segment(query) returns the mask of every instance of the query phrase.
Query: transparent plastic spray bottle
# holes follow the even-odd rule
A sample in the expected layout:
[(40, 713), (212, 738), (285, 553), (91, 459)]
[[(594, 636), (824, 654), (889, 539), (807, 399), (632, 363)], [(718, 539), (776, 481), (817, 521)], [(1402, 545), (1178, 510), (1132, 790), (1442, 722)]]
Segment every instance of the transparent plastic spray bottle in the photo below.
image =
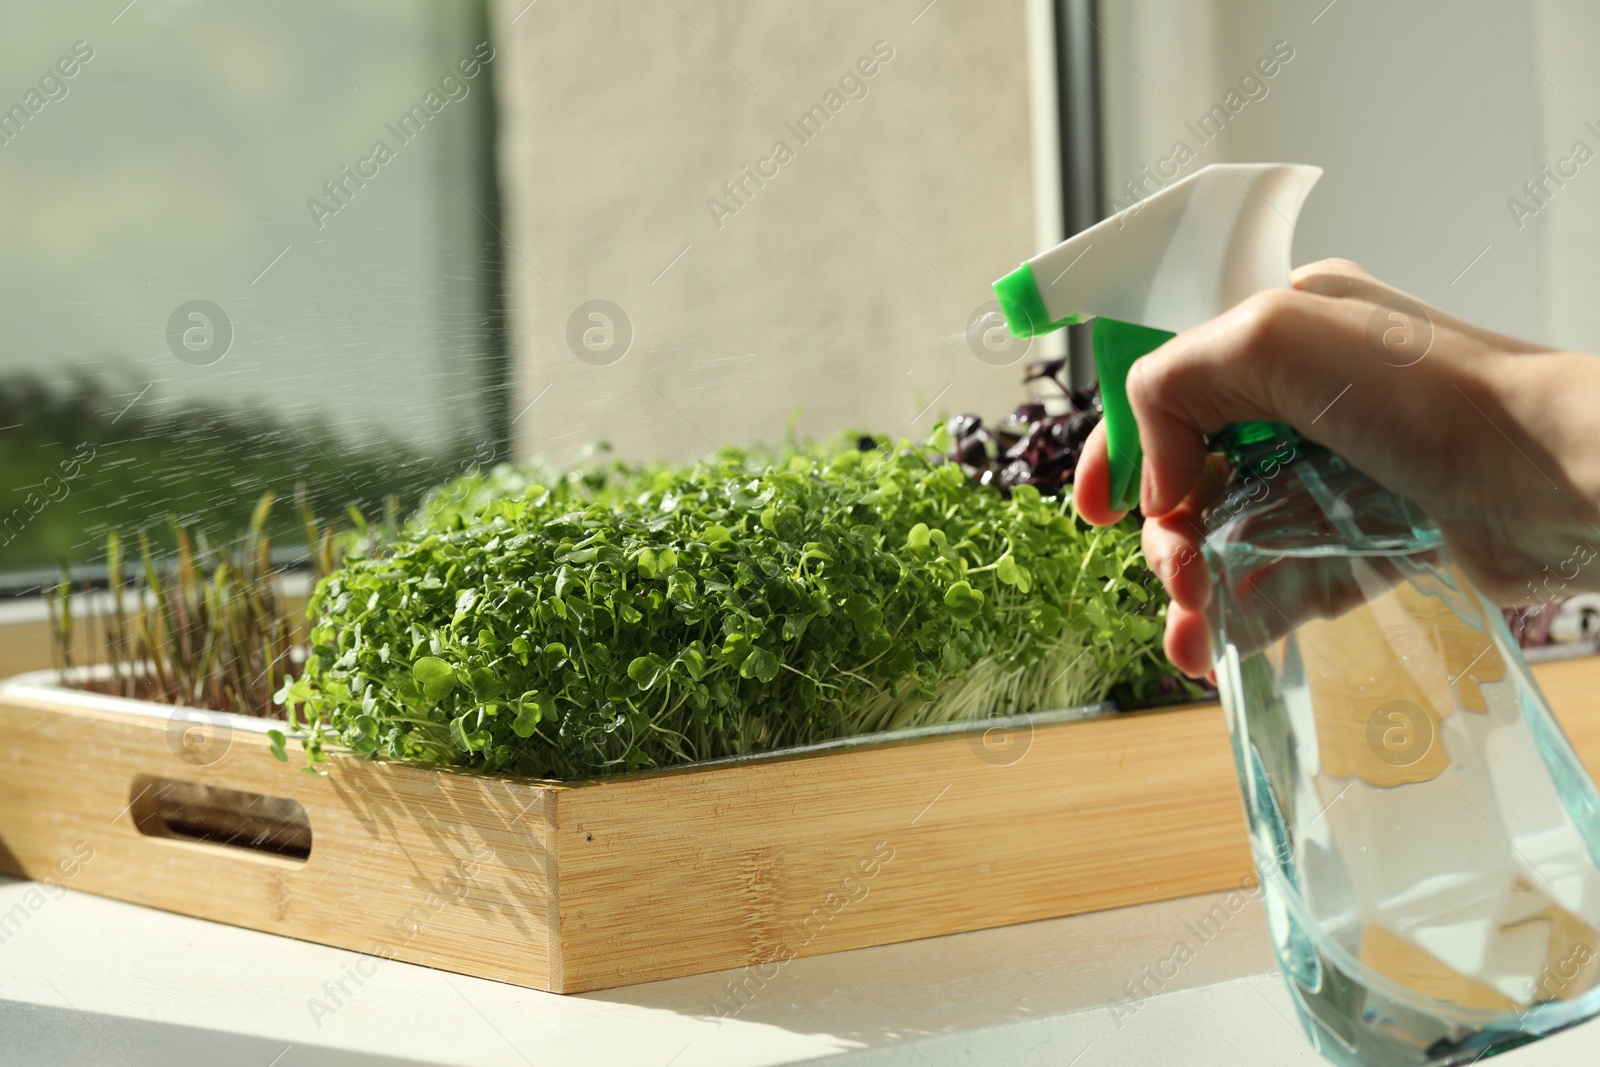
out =
[[(1202, 551), (1214, 585), (1208, 610), (1216, 668), (1274, 950), (1308, 1039), (1327, 1060), (1348, 1067), (1440, 1067), (1473, 1063), (1600, 1015), (1600, 796), (1559, 728), (1499, 614), (1450, 559), (1438, 529), (1420, 509), (1280, 423), (1243, 423), (1224, 428), (1212, 441), (1234, 468), (1225, 496), (1208, 512)], [(1286, 286), (1294, 217), (1320, 170), (1290, 164), (1210, 166), (1039, 256), (995, 284), (1012, 333), (1032, 336), (1096, 314), (1094, 348), (1104, 404), (1114, 509), (1135, 504), (1142, 451), (1123, 383), (1134, 360), (1263, 287)]]
[(1416, 506), (1386, 490), (1338, 457), (1276, 424), (1240, 424), (1217, 436), (1235, 469), (1227, 493), (1208, 515), (1202, 550), (1214, 581), (1209, 616), (1216, 665), (1275, 952), (1310, 1042), (1334, 1064), (1378, 1066), (1469, 1064), (1589, 1019), (1600, 1012), (1600, 796), (1558, 726), (1495, 606), (1484, 599), (1449, 558), (1438, 530)]

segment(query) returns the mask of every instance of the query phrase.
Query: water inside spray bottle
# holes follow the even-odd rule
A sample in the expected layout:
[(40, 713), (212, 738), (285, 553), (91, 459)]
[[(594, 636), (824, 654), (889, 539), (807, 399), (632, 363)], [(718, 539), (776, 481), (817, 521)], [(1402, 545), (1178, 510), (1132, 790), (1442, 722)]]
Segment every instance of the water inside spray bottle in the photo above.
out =
[(1217, 577), (1218, 680), (1229, 719), (1275, 951), (1308, 1035), (1328, 1060), (1347, 1065), (1462, 1065), (1585, 1020), (1600, 1010), (1600, 799), (1528, 673), (1500, 616), (1450, 560), (1436, 531), (1402, 533), (1375, 508), (1348, 507), (1351, 472), (1337, 470), (1306, 496), (1304, 512), (1321, 514), (1318, 534), (1304, 537), (1268, 521), (1259, 542), (1239, 530), (1207, 542), (1208, 561)]

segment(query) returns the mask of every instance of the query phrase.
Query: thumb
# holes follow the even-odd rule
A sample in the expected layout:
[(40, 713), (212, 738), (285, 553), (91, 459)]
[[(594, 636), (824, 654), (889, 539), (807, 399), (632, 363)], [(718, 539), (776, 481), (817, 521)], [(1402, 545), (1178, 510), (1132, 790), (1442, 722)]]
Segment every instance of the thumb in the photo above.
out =
[(1231, 422), (1266, 420), (1286, 422), (1307, 435), (1318, 397), (1324, 402), (1350, 382), (1350, 362), (1337, 338), (1347, 337), (1352, 315), (1359, 339), (1366, 314), (1358, 303), (1284, 290), (1270, 290), (1253, 296), (1223, 314), (1179, 335), (1134, 364), (1127, 378), (1127, 391), (1139, 428), (1144, 455), (1140, 510), (1149, 518), (1168, 514), (1184, 500), (1202, 473), (1207, 453), (1205, 438)]
[(1112, 510), (1110, 499), (1110, 477), (1105, 425), (1103, 420), (1096, 423), (1084, 444), (1076, 468), (1073, 482), (1072, 503), (1079, 516), (1094, 526), (1109, 526), (1122, 519), (1127, 512)]

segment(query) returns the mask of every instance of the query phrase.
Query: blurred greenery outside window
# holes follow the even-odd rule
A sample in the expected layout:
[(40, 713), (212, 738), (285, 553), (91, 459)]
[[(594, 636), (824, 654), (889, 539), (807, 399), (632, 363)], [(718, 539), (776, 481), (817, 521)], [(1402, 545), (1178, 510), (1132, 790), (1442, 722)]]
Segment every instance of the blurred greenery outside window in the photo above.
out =
[(325, 521), (353, 505), (373, 517), (390, 501), (404, 508), (452, 472), (504, 456), (506, 389), (501, 318), (499, 208), (493, 165), (495, 52), (483, 4), (453, 0), (211, 0), (142, 0), (125, 8), (81, 2), (0, 5), (0, 217), (6, 344), (0, 348), (0, 572), (13, 592), (35, 587), (65, 561), (90, 574), (110, 528), (168, 540), (168, 516), (179, 516), (221, 541), (241, 531), (263, 492), (278, 494), (272, 526), (283, 559), (304, 553), (296, 490)]

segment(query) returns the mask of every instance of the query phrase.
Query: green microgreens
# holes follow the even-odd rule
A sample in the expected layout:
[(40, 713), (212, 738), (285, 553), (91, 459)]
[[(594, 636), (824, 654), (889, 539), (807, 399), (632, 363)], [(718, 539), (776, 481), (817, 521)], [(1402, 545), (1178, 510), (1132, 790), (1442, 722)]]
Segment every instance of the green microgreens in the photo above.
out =
[(310, 659), (277, 695), (314, 765), (326, 740), (381, 757), (556, 778), (582, 777), (682, 763), (893, 729), (1098, 702), (1118, 683), (1142, 685), (1171, 674), (1157, 647), (1165, 601), (1142, 559), (1135, 525), (1092, 531), (1060, 500), (1019, 485), (1009, 499), (967, 483), (961, 470), (929, 454), (948, 447), (941, 430), (925, 450), (879, 438), (876, 450), (793, 450), (771, 457), (731, 451), (686, 468), (612, 463), (560, 477), (545, 471), (469, 475), (441, 489), (388, 553), (350, 561), (323, 581), (313, 597)]

